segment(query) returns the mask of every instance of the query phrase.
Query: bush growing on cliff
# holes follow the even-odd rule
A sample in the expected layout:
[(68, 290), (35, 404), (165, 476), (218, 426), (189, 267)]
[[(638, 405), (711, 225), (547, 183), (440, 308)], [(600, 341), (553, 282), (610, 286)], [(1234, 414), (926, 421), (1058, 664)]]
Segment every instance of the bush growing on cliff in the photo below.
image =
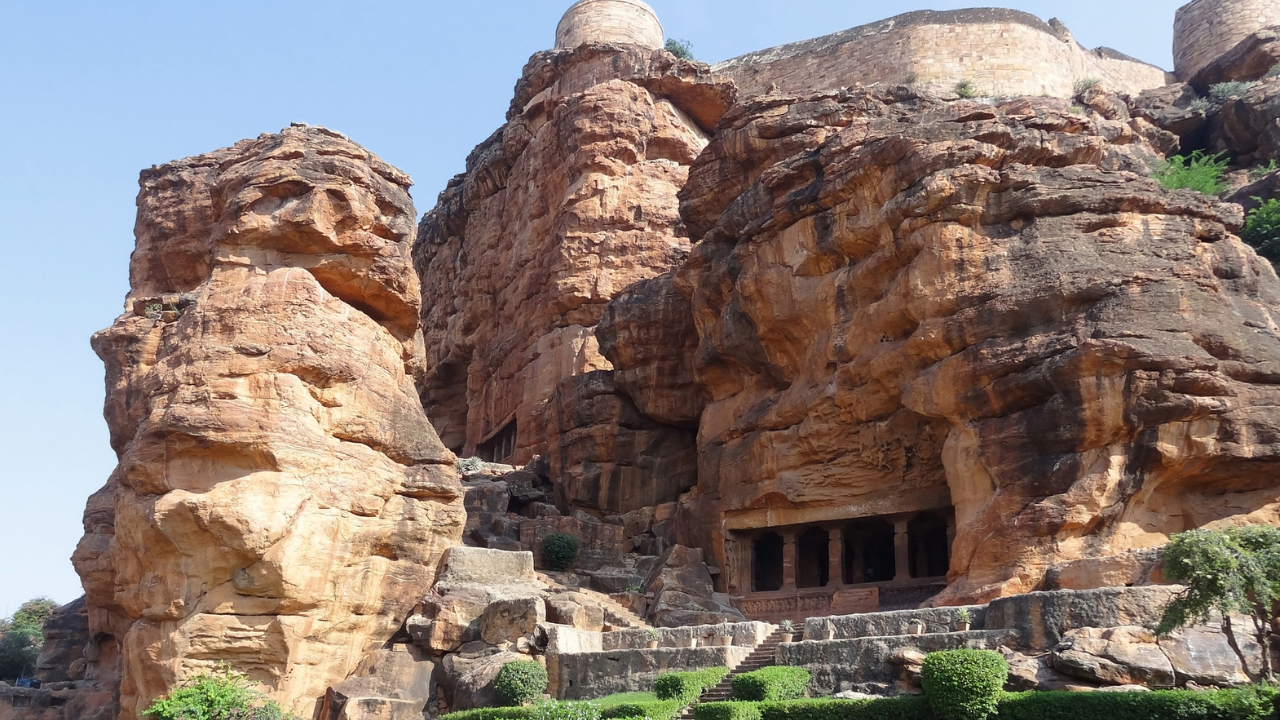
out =
[(1228, 189), (1221, 179), (1228, 161), (1221, 154), (1207, 155), (1202, 151), (1196, 150), (1188, 156), (1171, 156), (1153, 176), (1165, 189), (1193, 189), (1208, 195), (1216, 196)]
[(561, 533), (547, 535), (542, 542), (543, 558), (547, 567), (554, 571), (563, 571), (568, 570), (576, 559), (580, 549), (579, 541), (573, 536)]
[[(1223, 531), (1195, 530), (1175, 535), (1163, 553), (1165, 578), (1186, 586), (1165, 608), (1156, 632), (1163, 635), (1185, 626), (1209, 622), (1213, 610), (1222, 615), (1222, 627), (1245, 668), (1259, 668), (1258, 674), (1270, 682), (1274, 681), (1270, 647), (1271, 627), (1280, 616), (1280, 529), (1266, 526), (1247, 526)], [(1232, 613), (1249, 616), (1254, 638), (1261, 650), (1256, 663), (1246, 659), (1236, 640)]]
[(460, 473), (467, 474), (481, 471), (484, 467), (484, 461), (478, 457), (472, 457), (464, 459), (458, 459), (457, 464), (457, 469)]
[(692, 45), (689, 41), (672, 38), (668, 38), (665, 43), (665, 50), (678, 58), (684, 60), (695, 60), (694, 56), (692, 52)]
[(977, 90), (972, 80), (966, 78), (961, 80), (954, 85), (953, 91), (962, 98), (973, 98), (977, 96)]
[(548, 682), (548, 676), (545, 668), (538, 662), (530, 660), (507, 662), (500, 670), (494, 681), (494, 689), (507, 706), (521, 706), (538, 699), (545, 693)]
[(1208, 96), (1213, 102), (1220, 103), (1224, 103), (1232, 99), (1240, 97), (1251, 88), (1257, 84), (1256, 82), (1231, 81), (1217, 84), (1210, 86)]
[(143, 716), (160, 720), (294, 720), (293, 716), (287, 713), (279, 706), (254, 689), (245, 675), (233, 671), (224, 663), (211, 673), (202, 673), (185, 682), (166, 696), (156, 700), (143, 712)]
[(921, 678), (925, 695), (930, 705), (943, 720), (984, 720), (996, 712), (1008, 674), (1008, 662), (998, 653), (986, 650), (961, 649), (930, 653), (922, 663)]
[(1264, 202), (1260, 198), (1254, 197), (1262, 204), (1250, 211), (1240, 235), (1243, 240), (1257, 250), (1260, 255), (1273, 263), (1280, 263), (1280, 200), (1272, 198)]
[(1101, 80), (1097, 78), (1081, 78), (1075, 82), (1073, 89), (1073, 97), (1078, 97), (1094, 87), (1100, 84)]
[(56, 607), (56, 603), (46, 598), (38, 598), (26, 602), (8, 620), (0, 620), (0, 681), (12, 682), (19, 677), (29, 675), (35, 668), (35, 664), (43, 642), (42, 628)]

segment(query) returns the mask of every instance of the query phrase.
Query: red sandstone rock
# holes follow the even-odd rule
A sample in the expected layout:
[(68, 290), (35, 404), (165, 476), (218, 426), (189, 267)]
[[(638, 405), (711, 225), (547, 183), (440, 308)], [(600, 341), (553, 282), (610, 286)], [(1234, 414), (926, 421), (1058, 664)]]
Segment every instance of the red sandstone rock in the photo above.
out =
[(355, 668), (363, 652), (385, 643), (432, 581), (441, 552), (459, 539), (464, 516), (454, 456), (439, 442), (417, 400), (411, 375), (422, 367), (418, 285), (409, 258), (414, 213), (406, 176), (337, 133), (301, 126), (143, 172), (136, 250), (125, 314), (92, 341), (107, 367), (106, 415), (120, 463), (105, 488), (90, 499), (85, 515), (86, 534), (73, 558), (86, 588), (90, 627), (99, 655), (118, 647), (123, 663), (120, 717), (130, 719), (181, 679), (225, 661), (264, 685), (275, 699), (306, 715), (323, 692)]

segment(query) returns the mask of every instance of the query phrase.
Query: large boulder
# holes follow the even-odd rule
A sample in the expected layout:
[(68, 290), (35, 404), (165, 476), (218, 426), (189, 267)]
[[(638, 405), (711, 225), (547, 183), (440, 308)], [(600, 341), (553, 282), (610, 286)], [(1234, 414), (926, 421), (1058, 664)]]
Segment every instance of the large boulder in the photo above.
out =
[(84, 534), (73, 559), (86, 589), (90, 631), (98, 648), (118, 647), (122, 673), (120, 719), (133, 720), (150, 701), (183, 680), (222, 662), (249, 675), (288, 709), (310, 716), (325, 690), (348, 676), (366, 652), (386, 643), (433, 580), (442, 552), (460, 539), (464, 516), (456, 459), (440, 442), (423, 411), (412, 380), (424, 368), (419, 323), (419, 293), (409, 254), (415, 231), (408, 177), (340, 134), (321, 128), (296, 126), (230, 147), (143, 171), (126, 312), (91, 341), (107, 368), (106, 418), (120, 463), (104, 488), (89, 500)]
[(435, 692), (435, 664), (418, 650), (404, 645), (394, 645), (389, 648), (375, 651), (367, 655), (350, 677), (327, 690), (317, 720), (421, 720)]
[(1156, 638), (1150, 631), (1140, 627), (1123, 626), (1115, 628), (1088, 628), (1070, 631), (1053, 655), (1052, 667), (1059, 672), (1076, 678), (1108, 685), (1140, 685), (1159, 688), (1174, 687), (1176, 679), (1173, 666), (1156, 642)]
[(448, 707), (455, 712), (481, 707), (494, 707), (503, 704), (492, 685), (502, 667), (510, 662), (529, 659), (524, 655), (491, 647), (479, 646), (469, 653), (465, 647), (462, 652), (445, 656), (442, 662), (441, 684), (447, 694)]
[(506, 643), (515, 644), (519, 639), (533, 636), (540, 625), (546, 622), (547, 616), (544, 600), (540, 597), (530, 597), (495, 602), (487, 607), (480, 619), (480, 638), (486, 643), (496, 646)]

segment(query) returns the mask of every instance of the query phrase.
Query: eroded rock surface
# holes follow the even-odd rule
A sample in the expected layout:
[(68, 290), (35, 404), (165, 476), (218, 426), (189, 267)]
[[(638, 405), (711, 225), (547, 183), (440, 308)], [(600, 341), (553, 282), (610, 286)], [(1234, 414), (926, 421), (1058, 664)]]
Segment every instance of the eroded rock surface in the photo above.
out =
[[(877, 515), (953, 506), (957, 525), (945, 605), (1035, 590), (1052, 565), (1163, 545), (1171, 534), (1202, 525), (1280, 521), (1280, 418), (1268, 409), (1280, 402), (1280, 334), (1276, 314), (1280, 285), (1272, 268), (1232, 234), (1243, 221), (1238, 208), (1190, 191), (1167, 192), (1143, 174), (1158, 157), (1124, 107), (1078, 115), (1056, 100), (1025, 98), (998, 105), (939, 101), (902, 87), (801, 97), (760, 97), (733, 110), (692, 169), (681, 195), (683, 218), (697, 243), (673, 282), (691, 301), (699, 342), (692, 369), (710, 400), (699, 428), (699, 488), (687, 501), (687, 544), (712, 548), (721, 564), (728, 530), (838, 519), (832, 511)], [(746, 567), (728, 567), (730, 590), (745, 589)]]
[(412, 379), (422, 368), (418, 285), (410, 261), (414, 214), (405, 175), (336, 132), (301, 125), (143, 172), (127, 312), (92, 341), (107, 366), (106, 415), (120, 463), (106, 486), (89, 500), (83, 537), (73, 560), (86, 588), (90, 630), (97, 646), (118, 647), (122, 658), (121, 717), (130, 719), (181, 679), (225, 661), (264, 685), (282, 704), (309, 716), (318, 697), (355, 669), (365, 651), (385, 643), (431, 583), (441, 552), (460, 538), (464, 518), (455, 457), (439, 441), (419, 404)]

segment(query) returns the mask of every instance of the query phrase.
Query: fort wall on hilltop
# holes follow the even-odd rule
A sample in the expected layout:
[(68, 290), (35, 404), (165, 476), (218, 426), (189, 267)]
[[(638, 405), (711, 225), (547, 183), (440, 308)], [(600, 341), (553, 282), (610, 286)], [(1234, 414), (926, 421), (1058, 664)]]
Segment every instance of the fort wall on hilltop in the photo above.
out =
[(1280, 4), (1272, 0), (1195, 0), (1177, 10), (1174, 29), (1174, 59), (1178, 79), (1188, 80), (1200, 70), (1251, 34), (1265, 27), (1280, 24)]
[(556, 49), (571, 49), (586, 43), (609, 43), (634, 44), (652, 48), (662, 47), (664, 43), (664, 30), (654, 11), (645, 3), (640, 0), (581, 0), (567, 11), (558, 25), (556, 35)]
[(875, 83), (919, 83), (949, 88), (965, 79), (972, 82), (978, 94), (998, 96), (1021, 95), (1071, 97), (1077, 81), (1087, 78), (1102, 80), (1112, 90), (1132, 94), (1167, 84), (1167, 72), (1107, 48), (1088, 50), (1079, 45), (1060, 21), (1045, 22), (1028, 13), (1004, 9), (982, 8), (942, 12), (930, 11), (913, 12), (827, 36), (755, 52), (714, 65), (712, 70), (733, 79), (744, 96), (765, 93), (773, 84), (783, 93), (814, 92)]

